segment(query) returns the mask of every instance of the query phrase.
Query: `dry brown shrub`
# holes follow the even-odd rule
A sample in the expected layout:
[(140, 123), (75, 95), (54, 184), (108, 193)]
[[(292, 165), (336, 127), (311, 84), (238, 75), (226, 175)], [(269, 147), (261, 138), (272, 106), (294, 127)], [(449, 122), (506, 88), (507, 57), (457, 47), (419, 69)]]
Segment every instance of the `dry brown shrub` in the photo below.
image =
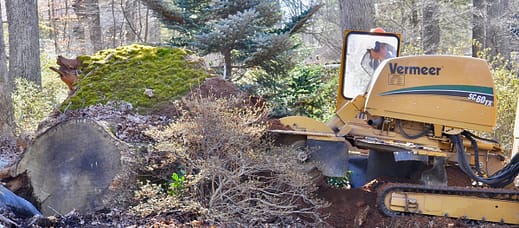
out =
[(234, 98), (224, 99), (192, 97), (184, 102), (188, 107), (180, 119), (166, 129), (152, 130), (147, 133), (158, 141), (154, 153), (167, 151), (171, 156), (153, 165), (152, 169), (165, 169), (172, 170), (171, 166), (179, 167), (177, 162), (182, 161), (186, 176), (185, 187), (180, 194), (168, 195), (163, 191), (149, 192), (159, 186), (145, 185), (137, 197), (143, 201), (133, 209), (143, 215), (147, 215), (185, 211), (190, 204), (190, 213), (198, 217), (192, 219), (202, 220), (210, 224), (225, 226), (287, 225), (298, 226), (318, 226), (323, 224), (324, 216), (319, 213), (318, 209), (328, 206), (327, 203), (317, 198), (314, 193), (317, 189), (307, 175), (297, 171), (298, 164), (294, 157), (295, 152), (290, 149), (276, 146), (265, 135), (267, 125), (262, 121), (265, 114), (263, 109), (243, 105), (243, 100)]

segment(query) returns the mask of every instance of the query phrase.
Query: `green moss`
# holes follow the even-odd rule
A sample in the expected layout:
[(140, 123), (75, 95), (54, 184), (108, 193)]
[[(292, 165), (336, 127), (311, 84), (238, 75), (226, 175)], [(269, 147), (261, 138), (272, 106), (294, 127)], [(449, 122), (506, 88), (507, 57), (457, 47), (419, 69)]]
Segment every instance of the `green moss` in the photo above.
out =
[[(82, 61), (81, 72), (75, 95), (64, 101), (61, 109), (77, 109), (100, 103), (104, 104), (112, 100), (121, 100), (131, 103), (140, 113), (152, 110), (156, 104), (162, 104), (168, 101), (177, 99), (185, 94), (193, 87), (204, 81), (209, 75), (198, 63), (187, 61), (185, 57), (194, 53), (188, 50), (176, 48), (147, 46), (134, 44), (113, 49), (102, 50), (92, 56), (79, 56), (78, 58)], [(146, 89), (153, 89), (153, 98), (145, 94)]]

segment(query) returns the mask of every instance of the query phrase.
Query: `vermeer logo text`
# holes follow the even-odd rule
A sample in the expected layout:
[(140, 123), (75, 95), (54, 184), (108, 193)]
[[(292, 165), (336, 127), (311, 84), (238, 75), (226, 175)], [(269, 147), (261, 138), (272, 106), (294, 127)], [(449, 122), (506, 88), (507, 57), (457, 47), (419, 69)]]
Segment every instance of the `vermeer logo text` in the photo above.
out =
[(400, 74), (421, 75), (439, 76), (441, 69), (440, 67), (436, 67), (416, 66), (399, 66), (398, 63), (389, 63), (390, 73), (393, 74)]

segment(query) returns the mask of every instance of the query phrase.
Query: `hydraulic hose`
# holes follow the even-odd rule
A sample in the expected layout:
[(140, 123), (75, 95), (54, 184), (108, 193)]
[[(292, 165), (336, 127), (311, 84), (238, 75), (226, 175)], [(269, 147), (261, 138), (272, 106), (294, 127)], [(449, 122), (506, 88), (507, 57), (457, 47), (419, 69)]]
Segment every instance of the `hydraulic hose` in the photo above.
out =
[(495, 140), (491, 139), (484, 138), (479, 136), (475, 135), (472, 133), (468, 131), (464, 131), (465, 134), (469, 135), (473, 138), (483, 141), (485, 141), (493, 143), (499, 144), (499, 142)]
[(483, 173), (481, 171), (481, 169), (479, 159), (479, 153), (478, 146), (476, 140), (471, 136), (475, 136), (473, 134), (467, 131), (463, 131), (462, 134), (464, 136), (470, 141), (474, 152), (475, 164), (476, 171), (478, 175), (478, 176), (482, 177), (483, 175)]
[(432, 130), (432, 126), (431, 125), (427, 125), (422, 132), (418, 133), (414, 135), (410, 135), (402, 129), (401, 122), (402, 121), (398, 120), (396, 122), (399, 129), (400, 134), (409, 139), (416, 139), (422, 137), (426, 135)]
[(460, 134), (456, 135), (451, 135), (450, 138), (455, 148), (457, 155), (458, 163), (463, 172), (467, 174), (470, 178), (476, 181), (481, 182), (490, 186), (498, 188), (502, 188), (508, 185), (513, 182), (514, 178), (519, 174), (519, 156), (516, 154), (506, 166), (502, 169), (487, 178), (477, 176), (472, 169), (467, 159), (466, 154), (463, 143), (463, 139)]

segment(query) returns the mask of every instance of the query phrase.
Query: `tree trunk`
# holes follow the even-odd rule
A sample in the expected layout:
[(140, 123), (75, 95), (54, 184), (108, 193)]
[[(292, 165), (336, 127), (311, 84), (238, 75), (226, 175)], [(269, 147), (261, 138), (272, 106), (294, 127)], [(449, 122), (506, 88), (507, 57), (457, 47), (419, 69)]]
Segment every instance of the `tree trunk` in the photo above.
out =
[(122, 10), (125, 22), (124, 26), (126, 38), (125, 43), (142, 42), (144, 43), (159, 42), (160, 22), (157, 22), (156, 18), (152, 18), (150, 13), (150, 9), (142, 5), (140, 1), (133, 0), (129, 0), (123, 5), (121, 1), (121, 10)]
[(440, 43), (440, 34), (439, 17), (440, 19), (439, 10), (439, 4), (437, 0), (424, 0), (423, 5), (423, 30), (422, 34), (423, 40), (422, 46), (426, 54), (435, 54), (438, 52), (438, 48)]
[(34, 82), (41, 87), (41, 73), (40, 60), (39, 37), (38, 11), (37, 0), (6, 0), (6, 7), (8, 23), (9, 41), (9, 73), (11, 78), (22, 77)]
[(100, 20), (100, 12), (98, 0), (75, 0), (73, 4), (74, 10), (79, 17), (83, 26), (85, 30), (85, 39), (86, 43), (91, 45), (86, 52), (92, 53), (103, 49), (103, 39)]
[(121, 9), (123, 13), (125, 20), (125, 28), (126, 42), (144, 42), (141, 38), (141, 31), (142, 27), (140, 21), (141, 19), (139, 15), (140, 13), (139, 2), (132, 0), (127, 0), (124, 6), (121, 2)]
[(374, 23), (375, 13), (373, 0), (339, 0), (340, 20), (341, 29), (343, 30), (347, 29), (354, 30), (369, 30), (374, 27)]
[(125, 143), (115, 139), (105, 126), (96, 121), (88, 119), (70, 119), (52, 126), (37, 136), (27, 149), (19, 163), (8, 173), (14, 173), (15, 178), (26, 175), (35, 203), (40, 205), (41, 212), (47, 216), (57, 213), (66, 214), (75, 209), (83, 213), (92, 212), (102, 208), (110, 207), (121, 191), (125, 191), (126, 178), (133, 170), (126, 165), (131, 162), (123, 163), (124, 158), (128, 158), (129, 147)]
[(486, 7), (485, 0), (473, 0), (473, 9), (472, 20), (473, 24), (472, 31), (472, 38), (473, 42), (472, 47), (472, 56), (477, 58), (477, 53), (485, 47), (485, 27)]
[(232, 62), (231, 51), (229, 50), (223, 50), (222, 53), (224, 57), (224, 69), (223, 78), (229, 81), (233, 80), (232, 79)]
[(48, 13), (50, 29), (50, 39), (52, 39), (54, 44), (54, 53), (61, 53), (61, 51), (58, 42), (59, 44), (58, 32), (58, 28), (56, 24), (56, 20), (57, 20), (55, 13), (56, 9), (55, 4), (55, 0), (49, 0), (48, 3), (48, 9), (49, 9)]
[(486, 23), (487, 27), (486, 36), (485, 38), (487, 47), (491, 48), (490, 53), (491, 56), (497, 56), (498, 54), (507, 59), (511, 58), (510, 57), (510, 41), (511, 39), (509, 29), (507, 22), (506, 11), (509, 7), (509, 0), (498, 0), (494, 1), (488, 1), (487, 14), (487, 19)]
[(156, 17), (153, 17), (153, 15), (151, 11), (152, 10), (147, 7), (143, 6), (139, 4), (140, 13), (139, 19), (141, 27), (141, 32), (140, 32), (143, 42), (148, 43), (156, 43), (160, 42), (160, 28), (161, 24)]
[(150, 9), (146, 7), (146, 20), (145, 27), (146, 25), (145, 37), (144, 39), (146, 43), (159, 43), (160, 41), (161, 27), (161, 22), (155, 17), (153, 15)]
[(2, 8), (0, 3), (0, 67), (0, 111), (1, 109), (0, 118), (0, 136), (13, 136), (14, 123), (13, 108), (11, 98), (12, 83), (10, 78), (8, 74), (7, 65), (7, 61), (6, 57), (5, 48), (3, 24), (1, 18), (3, 18), (2, 13)]
[[(411, 5), (411, 16), (409, 19), (409, 24), (411, 25), (411, 29), (409, 30), (403, 30), (406, 32), (403, 35), (408, 37), (410, 43), (419, 46), (420, 44), (421, 39), (422, 35), (420, 32), (423, 25), (421, 22), (421, 19), (419, 15), (420, 11), (419, 0), (412, 0), (412, 1), (408, 3)], [(400, 15), (406, 15), (405, 10), (405, 6), (402, 6), (402, 14)], [(403, 16), (402, 16), (403, 20), (407, 17)], [(405, 25), (405, 22), (401, 24)]]

